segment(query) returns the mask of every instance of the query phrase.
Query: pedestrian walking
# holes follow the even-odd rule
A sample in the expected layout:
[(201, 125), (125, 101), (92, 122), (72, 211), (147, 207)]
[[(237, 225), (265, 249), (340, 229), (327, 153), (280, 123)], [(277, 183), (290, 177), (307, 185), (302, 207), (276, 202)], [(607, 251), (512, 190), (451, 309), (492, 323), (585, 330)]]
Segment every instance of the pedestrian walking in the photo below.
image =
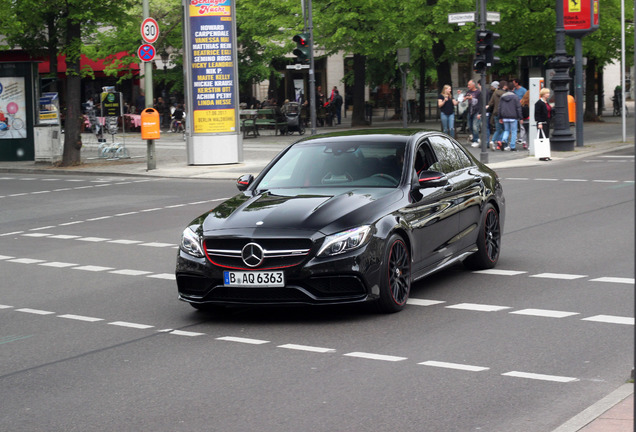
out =
[[(499, 104), (499, 122), (504, 125), (504, 130), (501, 141), (497, 141), (498, 149), (508, 151), (517, 151), (516, 147), (517, 131), (518, 126), (522, 118), (522, 113), (520, 101), (516, 94), (510, 91), (509, 91), (502, 95)], [(506, 143), (509, 139), (509, 144)]]
[(440, 110), (440, 115), (443, 132), (454, 138), (455, 134), (454, 124), (455, 122), (455, 107), (459, 102), (453, 98), (451, 86), (447, 84), (443, 86), (442, 91), (438, 97), (438, 106)]
[(338, 90), (336, 89), (335, 89), (333, 98), (332, 103), (335, 109), (335, 113), (337, 120), (337, 124), (341, 124), (342, 111), (343, 99)]
[(491, 112), (491, 121), (495, 129), (495, 131), (489, 143), (490, 150), (495, 150), (495, 143), (501, 140), (503, 133), (503, 124), (499, 122), (499, 104), (502, 95), (506, 93), (508, 89), (508, 85), (507, 81), (504, 80), (500, 81), (493, 81), (491, 84), (495, 89), (487, 105), (487, 110)]
[(527, 89), (521, 85), (518, 78), (514, 78), (511, 80), (512, 86), (511, 84), (512, 91), (516, 94), (519, 99), (520, 101), (524, 95), (527, 91)]
[(480, 144), (479, 134), (480, 130), (480, 99), (481, 91), (478, 89), (474, 80), (469, 80), (467, 84), (468, 90), (463, 98), (469, 102), (468, 123), (469, 132), (473, 135), (469, 138), (472, 147), (477, 148)]

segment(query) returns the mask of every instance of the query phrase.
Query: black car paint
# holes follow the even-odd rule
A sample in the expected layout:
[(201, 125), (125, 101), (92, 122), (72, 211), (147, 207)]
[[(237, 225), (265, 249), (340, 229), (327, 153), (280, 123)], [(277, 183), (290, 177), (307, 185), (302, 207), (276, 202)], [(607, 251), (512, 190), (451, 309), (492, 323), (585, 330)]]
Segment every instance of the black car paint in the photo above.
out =
[[(471, 165), (448, 175), (436, 173), (438, 178), (420, 183), (418, 174), (411, 168), (415, 150), (421, 142), (435, 137), (448, 138), (438, 133), (409, 130), (371, 130), (331, 134), (305, 138), (297, 143), (325, 140), (346, 140), (353, 137), (371, 140), (407, 139), (405, 161), (410, 165), (403, 172), (399, 187), (393, 188), (364, 188), (350, 189), (334, 187), (258, 190), (259, 181), (290, 147), (282, 152), (255, 178), (243, 175), (236, 185), (244, 191), (191, 222), (206, 243), (217, 237), (242, 239), (246, 242), (274, 237), (310, 239), (312, 246), (308, 256), (299, 264), (285, 269), (287, 284), (304, 292), (308, 298), (282, 303), (333, 303), (363, 301), (378, 298), (383, 254), (385, 250), (384, 241), (394, 232), (403, 237), (411, 251), (412, 280), (417, 280), (475, 251), (480, 215), (485, 204), (491, 201), (499, 213), (502, 231), (505, 213), (505, 200), (495, 172), (477, 161), (465, 151)], [(195, 258), (180, 250), (178, 255), (176, 273), (181, 299), (194, 303), (205, 302), (210, 291), (222, 282), (223, 268), (213, 266), (207, 258)], [(324, 237), (363, 224), (373, 225), (372, 238), (365, 246), (336, 257), (315, 257)], [(317, 298), (302, 287), (307, 278), (347, 276), (358, 278), (365, 292), (349, 295)], [(208, 281), (208, 287), (195, 296), (181, 288), (192, 281), (192, 277)], [(253, 302), (236, 299), (220, 302), (226, 304)], [(271, 303), (259, 298), (252, 303)]]

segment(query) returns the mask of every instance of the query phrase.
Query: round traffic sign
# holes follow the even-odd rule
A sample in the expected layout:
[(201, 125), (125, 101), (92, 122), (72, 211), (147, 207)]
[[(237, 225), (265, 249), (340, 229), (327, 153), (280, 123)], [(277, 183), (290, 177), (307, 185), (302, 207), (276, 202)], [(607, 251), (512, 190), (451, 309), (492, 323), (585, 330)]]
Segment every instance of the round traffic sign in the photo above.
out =
[(159, 30), (157, 22), (152, 18), (147, 18), (142, 21), (141, 27), (141, 34), (144, 41), (150, 44), (154, 43), (158, 38), (159, 34)]
[(156, 54), (156, 50), (155, 49), (152, 45), (148, 44), (144, 44), (139, 47), (139, 48), (137, 53), (139, 58), (144, 62), (148, 62), (153, 60)]

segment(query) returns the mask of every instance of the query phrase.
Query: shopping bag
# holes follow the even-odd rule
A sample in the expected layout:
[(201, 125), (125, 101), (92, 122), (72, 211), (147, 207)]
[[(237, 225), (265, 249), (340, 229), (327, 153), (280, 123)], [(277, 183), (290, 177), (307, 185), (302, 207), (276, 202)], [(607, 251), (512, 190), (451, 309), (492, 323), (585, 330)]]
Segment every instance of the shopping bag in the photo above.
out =
[(549, 138), (546, 138), (544, 133), (542, 129), (538, 129), (538, 134), (533, 143), (534, 147), (535, 158), (542, 160), (551, 160), (550, 146), (550, 142)]

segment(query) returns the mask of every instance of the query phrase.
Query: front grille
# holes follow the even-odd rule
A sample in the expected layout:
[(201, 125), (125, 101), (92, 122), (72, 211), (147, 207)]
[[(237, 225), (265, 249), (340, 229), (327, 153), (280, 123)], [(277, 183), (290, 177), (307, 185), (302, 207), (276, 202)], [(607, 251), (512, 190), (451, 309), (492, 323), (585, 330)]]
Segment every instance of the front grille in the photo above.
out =
[(228, 287), (221, 286), (214, 289), (210, 295), (205, 300), (212, 301), (245, 302), (263, 303), (292, 302), (307, 302), (311, 299), (299, 290), (286, 288), (250, 288)]
[[(204, 246), (208, 260), (217, 266), (234, 269), (259, 270), (282, 268), (298, 265), (303, 262), (306, 256), (308, 255), (312, 245), (311, 241), (307, 239), (260, 239), (255, 241), (250, 239), (213, 239), (205, 239)], [(249, 243), (257, 243), (263, 250), (263, 260), (261, 264), (255, 267), (247, 266), (241, 256), (243, 248)]]
[(342, 297), (366, 295), (366, 290), (361, 280), (355, 276), (330, 276), (328, 277), (316, 277), (308, 279), (304, 284), (306, 289), (317, 297)]

